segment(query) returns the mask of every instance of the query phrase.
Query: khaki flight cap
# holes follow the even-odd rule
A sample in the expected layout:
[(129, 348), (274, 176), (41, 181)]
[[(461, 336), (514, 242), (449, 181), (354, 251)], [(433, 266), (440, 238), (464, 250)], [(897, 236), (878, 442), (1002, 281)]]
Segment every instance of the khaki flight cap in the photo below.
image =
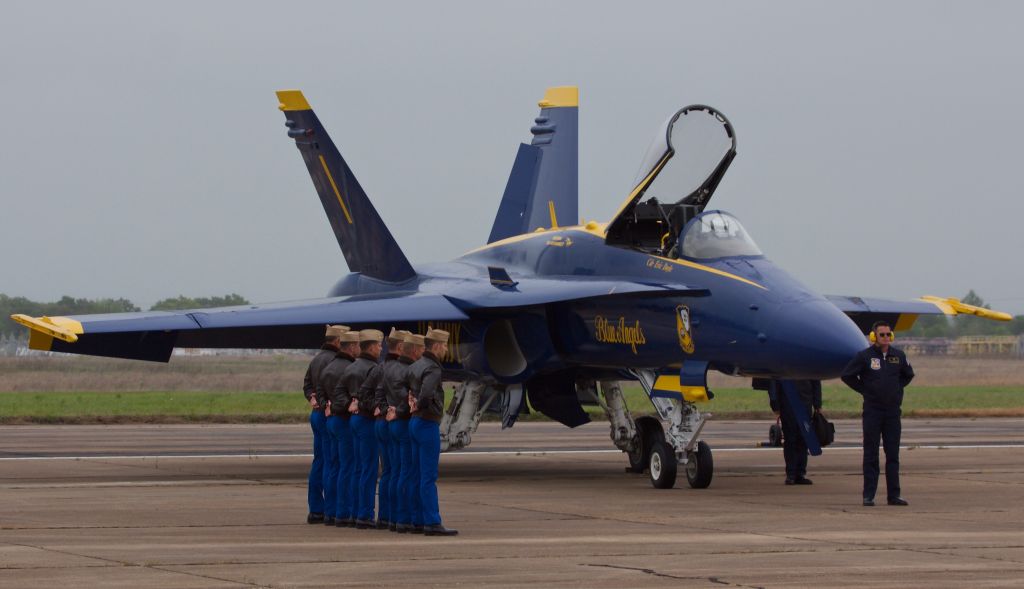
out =
[(343, 325), (326, 325), (326, 332), (325, 336), (331, 338), (338, 337), (345, 333), (350, 331), (350, 327)]
[(416, 334), (409, 333), (404, 340), (405, 343), (414, 345), (423, 346), (425, 345), (424, 336)]
[(360, 340), (360, 332), (353, 331), (349, 331), (340, 335), (340, 342), (343, 344), (358, 343)]
[(382, 342), (384, 335), (382, 331), (374, 329), (366, 329), (359, 332), (359, 343), (370, 342), (375, 342), (379, 343)]
[(398, 330), (392, 327), (391, 331), (387, 337), (388, 343), (393, 344), (400, 343), (404, 341), (405, 337), (409, 332), (402, 330)]
[(450, 335), (447, 331), (436, 329), (429, 329), (424, 337), (426, 341), (437, 343), (448, 343)]

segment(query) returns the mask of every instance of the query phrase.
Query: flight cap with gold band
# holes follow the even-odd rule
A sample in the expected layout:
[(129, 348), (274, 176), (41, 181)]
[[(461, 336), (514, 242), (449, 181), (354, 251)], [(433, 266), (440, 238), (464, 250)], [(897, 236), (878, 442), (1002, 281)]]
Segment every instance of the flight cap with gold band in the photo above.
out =
[(414, 345), (423, 346), (425, 345), (424, 336), (416, 334), (410, 333), (405, 337), (405, 343)]
[(429, 329), (424, 337), (428, 342), (437, 343), (448, 343), (450, 333), (446, 331), (438, 329)]
[(383, 332), (375, 329), (364, 329), (359, 332), (359, 343), (370, 342), (374, 342), (381, 343), (384, 337)]
[(344, 325), (327, 325), (326, 330), (325, 337), (332, 338), (338, 337), (344, 333), (349, 332), (350, 328)]
[(358, 343), (360, 340), (360, 332), (356, 331), (349, 331), (340, 335), (339, 337), (342, 344)]

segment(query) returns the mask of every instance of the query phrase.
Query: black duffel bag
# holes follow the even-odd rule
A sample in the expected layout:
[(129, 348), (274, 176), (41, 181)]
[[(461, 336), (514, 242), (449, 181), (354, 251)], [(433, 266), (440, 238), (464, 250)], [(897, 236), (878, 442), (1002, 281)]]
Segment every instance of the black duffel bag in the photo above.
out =
[(833, 443), (835, 438), (835, 428), (834, 424), (828, 421), (821, 412), (814, 412), (812, 419), (812, 424), (814, 428), (815, 434), (818, 439), (820, 446), (824, 447)]

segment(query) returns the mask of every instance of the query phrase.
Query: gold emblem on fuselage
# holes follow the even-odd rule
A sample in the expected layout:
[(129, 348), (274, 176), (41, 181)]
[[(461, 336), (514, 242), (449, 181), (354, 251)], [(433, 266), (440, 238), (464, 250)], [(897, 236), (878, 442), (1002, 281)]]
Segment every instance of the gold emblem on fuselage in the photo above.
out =
[(638, 319), (632, 324), (627, 324), (625, 317), (619, 317), (615, 323), (599, 315), (594, 317), (595, 339), (599, 342), (604, 343), (625, 344), (630, 346), (633, 353), (637, 355), (637, 345), (644, 345), (646, 341), (643, 330)]
[(692, 333), (692, 328), (691, 324), (690, 311), (686, 305), (681, 305), (676, 308), (677, 330), (680, 345), (683, 351), (688, 354), (692, 354), (695, 348)]

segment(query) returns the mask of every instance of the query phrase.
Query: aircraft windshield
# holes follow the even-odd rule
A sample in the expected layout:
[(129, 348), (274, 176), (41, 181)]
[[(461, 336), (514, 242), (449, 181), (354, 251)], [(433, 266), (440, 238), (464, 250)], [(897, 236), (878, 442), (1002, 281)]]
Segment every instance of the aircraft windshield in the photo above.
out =
[(762, 255), (761, 251), (737, 219), (730, 214), (719, 211), (709, 211), (692, 220), (684, 230), (682, 241), (681, 255), (686, 258), (699, 259), (707, 259), (736, 256), (751, 256)]

